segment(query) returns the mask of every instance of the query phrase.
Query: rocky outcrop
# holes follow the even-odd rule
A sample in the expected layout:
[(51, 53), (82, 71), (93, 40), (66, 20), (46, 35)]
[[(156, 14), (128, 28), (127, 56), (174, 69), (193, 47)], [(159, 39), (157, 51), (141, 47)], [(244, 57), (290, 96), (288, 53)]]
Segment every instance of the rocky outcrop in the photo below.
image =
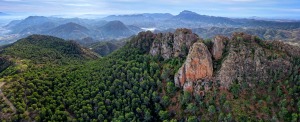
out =
[(135, 37), (131, 40), (130, 45), (131, 46), (137, 48), (138, 48), (144, 52), (147, 52), (153, 56), (161, 56), (164, 60), (169, 59), (175, 57), (186, 57), (191, 46), (198, 40), (199, 40), (198, 36), (188, 29), (178, 29), (173, 33), (161, 33), (155, 34), (149, 31), (145, 32), (141, 32)]
[[(142, 32), (136, 38), (134, 36), (132, 45), (139, 48), (143, 51), (145, 51), (154, 56), (161, 56), (164, 60), (176, 57), (186, 58), (186, 60), (174, 77), (174, 81), (177, 86), (184, 89), (186, 91), (202, 94), (212, 86), (213, 83), (223, 88), (228, 89), (233, 81), (246, 82), (250, 86), (258, 81), (266, 81), (281, 79), (288, 76), (289, 71), (293, 66), (291, 62), (293, 57), (300, 55), (299, 48), (295, 47), (279, 42), (267, 42), (259, 40), (256, 36), (249, 35), (244, 33), (233, 33), (231, 38), (220, 36), (216, 36), (211, 43), (204, 43), (200, 41), (198, 36), (187, 29), (179, 29), (174, 33), (162, 33), (154, 34), (151, 32)], [(274, 72), (281, 72), (282, 75), (277, 76), (274, 78)], [(226, 51), (226, 55), (224, 55), (224, 51)]]
[(222, 57), (223, 52), (224, 50), (226, 41), (230, 40), (226, 37), (222, 36), (217, 36), (211, 41), (213, 41), (212, 54), (214, 59), (217, 60), (221, 59)]
[(156, 38), (155, 38), (153, 43), (150, 49), (150, 54), (154, 56), (159, 55), (163, 57), (164, 59), (168, 59), (174, 57), (185, 57), (188, 53), (188, 51), (193, 44), (199, 39), (197, 35), (191, 32), (193, 31), (186, 29), (177, 29), (174, 34), (170, 33), (161, 34), (163, 33), (156, 34)]
[(151, 55), (156, 56), (154, 55), (159, 55), (163, 57), (164, 59), (168, 59), (172, 57), (174, 53), (173, 52), (174, 35), (173, 33), (166, 33), (164, 34), (160, 33), (158, 34), (157, 34), (155, 39), (151, 47), (150, 52)]
[[(250, 86), (252, 82), (263, 81), (269, 81), (274, 78), (267, 72), (274, 71), (280, 71), (284, 74), (287, 74), (288, 70), (290, 69), (292, 65), (289, 58), (284, 58), (284, 55), (279, 55), (274, 51), (266, 49), (266, 48), (259, 45), (253, 36), (248, 35), (243, 33), (235, 33), (232, 38), (230, 42), (228, 55), (222, 63), (220, 69), (217, 73), (215, 77), (216, 80), (220, 81), (222, 87), (229, 88), (231, 83), (236, 80), (240, 82), (247, 82)], [(269, 59), (268, 57), (272, 57), (274, 55), (278, 55), (277, 57), (273, 59)], [(279, 78), (283, 78), (283, 76)]]
[(186, 56), (187, 55), (190, 48), (199, 38), (198, 37), (196, 34), (192, 33), (192, 31), (188, 29), (177, 29), (174, 34), (174, 42), (173, 47), (174, 57), (182, 56)]
[[(210, 53), (205, 44), (200, 42), (196, 42), (191, 48), (185, 62), (175, 75), (174, 77), (174, 81), (177, 86), (182, 88), (186, 91), (197, 93), (204, 93), (204, 91), (209, 89), (209, 84), (218, 82), (222, 88), (229, 89), (233, 81), (246, 82), (250, 87), (254, 82), (261, 81), (267, 81), (285, 78), (288, 74), (289, 70), (292, 69), (291, 57), (288, 55), (296, 56), (300, 53), (294, 53), (295, 51), (297, 52), (298, 48), (293, 48), (288, 45), (283, 44), (279, 42), (258, 42), (260, 41), (257, 37), (253, 36), (243, 33), (234, 33), (230, 40), (226, 37), (218, 36), (213, 39), (213, 45)], [(280, 72), (283, 74), (276, 77), (275, 79), (271, 72)], [(220, 68), (213, 67), (215, 63), (220, 63)], [(224, 57), (223, 52), (225, 49), (228, 54)], [(270, 44), (274, 48), (276, 47), (277, 49), (270, 48)], [(222, 62), (218, 61), (222, 58)]]
[(291, 45), (281, 41), (265, 41), (266, 46), (275, 50), (283, 51), (284, 52), (291, 56), (296, 57), (300, 57), (300, 48), (297, 46)]
[(212, 57), (208, 49), (204, 43), (200, 42), (195, 42), (197, 43), (194, 43), (190, 50), (185, 62), (183, 65), (175, 75), (175, 82), (176, 86), (183, 87), (183, 89), (189, 91), (193, 91), (193, 84), (199, 80), (204, 79), (208, 79), (212, 77), (213, 73)]
[(129, 45), (130, 47), (137, 48), (144, 52), (148, 52), (149, 51), (154, 40), (156, 36), (157, 35), (153, 34), (151, 31), (148, 31), (144, 32), (140, 32), (137, 36), (133, 37), (129, 43)]

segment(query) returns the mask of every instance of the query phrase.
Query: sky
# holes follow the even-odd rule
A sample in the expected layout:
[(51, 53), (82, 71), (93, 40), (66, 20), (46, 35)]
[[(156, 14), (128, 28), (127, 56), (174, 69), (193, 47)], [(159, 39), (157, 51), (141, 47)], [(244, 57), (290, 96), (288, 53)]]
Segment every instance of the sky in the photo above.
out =
[(3, 12), (13, 14), (36, 15), (63, 15), (76, 16), (88, 14), (94, 14), (106, 16), (106, 15), (119, 14), (127, 14), (150, 13), (170, 13), (176, 15), (184, 10), (188, 10), (204, 15), (220, 16), (229, 17), (251, 17), (276, 18), (300, 19), (300, 0), (0, 0), (0, 12)]

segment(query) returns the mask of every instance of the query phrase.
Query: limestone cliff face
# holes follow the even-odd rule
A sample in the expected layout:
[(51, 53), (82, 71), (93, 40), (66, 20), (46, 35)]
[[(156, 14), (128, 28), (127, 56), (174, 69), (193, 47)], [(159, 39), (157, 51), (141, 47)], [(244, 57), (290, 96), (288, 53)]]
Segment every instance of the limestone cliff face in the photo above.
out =
[[(174, 81), (177, 86), (193, 93), (200, 93), (202, 94), (212, 86), (212, 84), (216, 84), (220, 87), (227, 89), (229, 89), (233, 81), (237, 81), (240, 83), (245, 82), (251, 87), (256, 82), (261, 81), (268, 82), (272, 80), (284, 79), (287, 75), (288, 77), (289, 70), (293, 68), (292, 61), (292, 57), (300, 57), (300, 51), (299, 47), (292, 46), (278, 41), (261, 41), (256, 36), (252, 36), (244, 33), (233, 33), (231, 38), (220, 36), (216, 36), (211, 43), (206, 43), (206, 45), (200, 40), (198, 36), (187, 29), (179, 29), (174, 33), (164, 33), (154, 34), (151, 32), (143, 32), (133, 39), (131, 44), (145, 52), (155, 56), (161, 56), (164, 60), (177, 57), (186, 58), (184, 63), (174, 76)], [(281, 75), (274, 77), (273, 78), (274, 72), (281, 72)]]
[(300, 48), (298, 46), (294, 46), (283, 42), (281, 41), (266, 41), (266, 45), (272, 47), (274, 49), (285, 52), (286, 53), (290, 56), (296, 57), (300, 57)]
[(221, 59), (222, 57), (223, 51), (225, 47), (225, 43), (229, 40), (227, 37), (221, 36), (217, 36), (211, 41), (213, 41), (212, 54), (214, 59), (217, 60)]
[(188, 53), (188, 51), (193, 44), (199, 39), (197, 35), (191, 32), (193, 31), (186, 29), (177, 29), (174, 34), (170, 33), (161, 34), (163, 33), (156, 34), (156, 38), (154, 40), (150, 49), (150, 54), (154, 56), (159, 55), (163, 57), (164, 59), (168, 59), (174, 57), (185, 57)]
[(164, 59), (168, 59), (172, 57), (174, 53), (173, 52), (173, 45), (172, 45), (174, 42), (174, 34), (172, 33), (166, 33), (164, 34), (161, 33), (157, 34), (155, 39), (153, 43), (152, 44), (150, 51), (150, 54), (154, 56), (157, 55), (161, 55)]
[(174, 42), (173, 47), (174, 57), (185, 56), (186, 56), (191, 46), (199, 39), (197, 35), (192, 33), (192, 31), (187, 29), (177, 29), (174, 34)]
[(179, 69), (177, 74), (175, 74), (175, 82), (176, 86), (181, 87), (183, 87), (184, 90), (193, 91), (193, 84), (202, 79), (209, 79), (212, 77), (213, 73), (212, 57), (208, 49), (204, 43), (200, 42), (195, 42), (197, 43), (194, 43), (190, 50), (185, 62), (181, 68)]
[[(269, 81), (274, 78), (267, 72), (271, 70), (280, 71), (284, 74), (286, 74), (292, 65), (289, 58), (284, 56), (285, 54), (282, 52), (278, 52), (273, 50), (267, 49), (263, 47), (257, 43), (255, 37), (242, 33), (235, 33), (232, 38), (230, 42), (229, 49), (229, 54), (222, 63), (220, 70), (216, 74), (215, 79), (220, 81), (222, 87), (229, 88), (232, 81), (237, 80), (240, 82), (247, 82), (251, 86), (251, 82), (262, 81)], [(273, 59), (269, 58), (275, 55), (279, 55)], [(281, 76), (282, 79), (285, 76)]]
[(128, 45), (134, 48), (137, 48), (144, 52), (149, 52), (151, 46), (156, 36), (156, 35), (151, 32), (152, 31), (148, 31), (146, 32), (140, 32), (137, 36), (133, 37), (129, 43), (131, 45)]
[[(218, 36), (213, 39), (213, 44), (212, 48), (211, 53), (203, 43), (199, 42), (194, 43), (194, 44), (190, 50), (185, 62), (182, 66), (178, 71), (174, 77), (174, 81), (177, 87), (182, 87), (184, 90), (196, 93), (204, 93), (202, 88), (206, 88), (208, 87), (207, 83), (214, 83), (219, 82), (221, 87), (227, 89), (229, 88), (233, 81), (237, 80), (239, 83), (243, 82), (247, 82), (248, 85), (253, 87), (252, 84), (259, 81), (269, 82), (274, 79), (270, 72), (271, 71), (275, 71), (280, 72), (284, 75), (277, 76), (277, 80), (278, 79), (284, 78), (292, 67), (291, 56), (298, 56), (300, 53), (299, 48), (277, 42), (260, 42), (257, 37), (253, 36), (243, 33), (234, 33), (231, 39), (225, 38), (227, 37)], [(213, 67), (212, 63), (220, 63), (220, 68)], [(226, 56), (223, 53), (225, 47), (227, 51)], [(221, 59), (223, 61), (217, 61)], [(214, 72), (213, 69), (217, 69)], [(225, 42), (227, 45), (225, 46)]]

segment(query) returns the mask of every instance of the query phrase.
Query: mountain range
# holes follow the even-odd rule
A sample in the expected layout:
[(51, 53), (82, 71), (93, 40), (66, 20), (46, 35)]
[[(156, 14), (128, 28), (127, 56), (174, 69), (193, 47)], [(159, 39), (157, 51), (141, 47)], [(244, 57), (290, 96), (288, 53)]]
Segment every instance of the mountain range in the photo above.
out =
[[(238, 31), (249, 32), (265, 39), (271, 39), (291, 41), (298, 43), (299, 34), (297, 34), (300, 27), (300, 21), (276, 21), (257, 19), (245, 19), (221, 17), (203, 15), (187, 10), (185, 10), (176, 15), (165, 13), (156, 13), (152, 14), (148, 13), (128, 15), (112, 15), (99, 19), (64, 18), (37, 16), (30, 16), (23, 20), (18, 20), (12, 21), (2, 28), (10, 31), (0, 37), (2, 44), (14, 42), (17, 39), (33, 34), (42, 34), (55, 36), (69, 40), (81, 40), (85, 38), (90, 38), (96, 41), (118, 39), (129, 37), (145, 30), (149, 30), (157, 32), (166, 32), (171, 31), (177, 28), (188, 28), (193, 29), (196, 33), (201, 35), (205, 38), (211, 38), (211, 36), (203, 34), (203, 29), (209, 33), (225, 35), (229, 35)], [(252, 32), (254, 29), (255, 33)]]
[(67, 19), (50, 17), (36, 16), (31, 16), (21, 21), (19, 20), (13, 21), (3, 27), (11, 32), (6, 35), (16, 35), (16, 37), (7, 39), (5, 37), (2, 41), (12, 41), (19, 38), (25, 37), (32, 34), (39, 34), (50, 35), (58, 37), (69, 40), (80, 40), (89, 37), (95, 40), (101, 40), (114, 39), (128, 37), (137, 33), (141, 31), (140, 27), (132, 26), (128, 26), (119, 21), (110, 21), (112, 22), (101, 20), (92, 20), (75, 18), (73, 19)]
[(75, 23), (71, 22), (64, 24), (52, 29), (51, 29), (45, 34), (50, 35), (66, 39), (72, 40), (76, 39), (80, 39), (84, 38), (89, 37), (89, 36), (91, 32), (88, 28), (85, 27)]

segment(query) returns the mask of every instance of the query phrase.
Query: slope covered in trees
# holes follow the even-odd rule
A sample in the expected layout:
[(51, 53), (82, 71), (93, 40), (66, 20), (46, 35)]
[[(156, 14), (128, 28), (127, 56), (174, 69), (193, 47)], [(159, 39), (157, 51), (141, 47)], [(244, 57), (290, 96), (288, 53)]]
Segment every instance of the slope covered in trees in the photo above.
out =
[(122, 47), (123, 47), (128, 39), (123, 39), (121, 40), (113, 40), (100, 42), (96, 42), (88, 45), (87, 47), (89, 48), (96, 53), (102, 56), (105, 56)]
[(97, 55), (87, 49), (84, 48), (75, 43), (70, 41), (66, 41), (62, 39), (50, 36), (37, 35), (34, 35), (30, 36), (26, 37), (28, 38), (21, 39), (15, 43), (2, 50), (2, 56), (7, 57), (19, 58), (24, 59), (29, 59), (37, 63), (49, 62), (53, 63), (58, 60), (64, 60), (85, 59), (90, 59), (97, 58)]
[[(222, 69), (221, 65), (233, 55), (246, 55), (244, 63), (258, 58), (279, 63), (287, 63), (280, 60), (283, 58), (291, 63), (292, 67), (285, 72), (276, 69), (266, 72), (273, 78), (268, 78), (267, 81), (260, 79), (248, 81), (239, 79), (232, 81), (227, 89), (222, 88), (218, 80), (207, 82), (204, 94), (195, 94), (175, 86), (174, 77), (187, 58), (189, 45), (203, 43), (210, 52), (213, 48), (213, 43), (209, 40), (203, 41), (189, 30), (179, 29), (173, 34), (154, 34), (150, 32), (144, 32), (131, 39), (125, 46), (105, 57), (95, 59), (87, 58), (86, 53), (78, 53), (68, 41), (63, 49), (73, 49), (66, 51), (57, 46), (50, 46), (58, 38), (26, 38), (7, 48), (2, 52), (0, 56), (13, 57), (12, 65), (0, 73), (0, 82), (6, 82), (1, 88), (3, 93), (17, 109), (16, 114), (9, 110), (9, 106), (3, 102), (0, 103), (0, 116), (1, 120), (18, 121), (165, 121), (212, 121), (254, 121), (263, 120), (286, 121), (298, 121), (300, 104), (299, 99), (299, 90), (300, 77), (299, 73), (300, 61), (298, 55), (292, 51), (299, 49), (278, 43), (262, 41), (256, 38), (252, 41), (246, 36), (239, 35), (228, 39), (228, 43), (224, 47), (224, 51), (220, 60), (212, 59), (213, 63), (214, 77)], [(66, 62), (64, 58), (51, 58), (49, 62), (41, 64), (40, 60), (49, 57), (49, 52), (54, 52), (65, 57), (70, 57)], [(252, 77), (256, 70), (249, 70), (243, 77)], [(271, 55), (265, 58), (263, 53), (254, 53), (262, 50)], [(11, 52), (16, 49), (26, 51), (26, 55), (19, 51)], [(48, 44), (38, 43), (47, 39)], [(33, 49), (38, 48), (46, 51), (41, 52)], [(183, 46), (180, 49), (174, 45)], [(13, 72), (14, 68), (19, 71)], [(58, 64), (54, 62), (65, 62)], [(245, 52), (247, 48), (251, 50)], [(35, 42), (35, 44), (28, 43)]]

